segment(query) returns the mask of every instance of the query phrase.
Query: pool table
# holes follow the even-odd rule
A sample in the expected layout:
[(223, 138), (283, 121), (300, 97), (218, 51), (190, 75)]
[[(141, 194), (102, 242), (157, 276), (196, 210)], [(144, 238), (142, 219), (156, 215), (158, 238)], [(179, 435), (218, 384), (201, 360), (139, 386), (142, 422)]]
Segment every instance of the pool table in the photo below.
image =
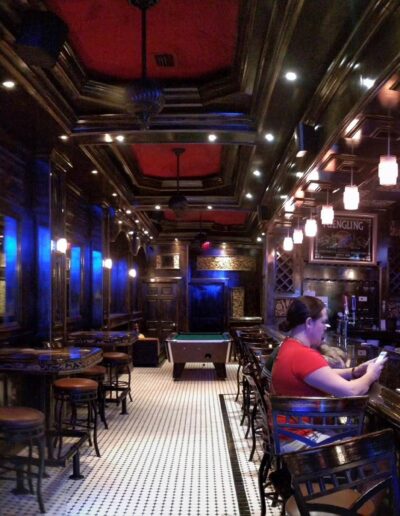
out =
[(218, 377), (222, 379), (226, 379), (226, 369), (225, 364), (229, 361), (231, 344), (231, 338), (229, 333), (207, 332), (180, 332), (171, 334), (166, 338), (168, 353), (168, 360), (173, 363), (173, 378), (176, 379), (180, 377), (185, 366), (186, 362), (192, 362), (213, 363)]

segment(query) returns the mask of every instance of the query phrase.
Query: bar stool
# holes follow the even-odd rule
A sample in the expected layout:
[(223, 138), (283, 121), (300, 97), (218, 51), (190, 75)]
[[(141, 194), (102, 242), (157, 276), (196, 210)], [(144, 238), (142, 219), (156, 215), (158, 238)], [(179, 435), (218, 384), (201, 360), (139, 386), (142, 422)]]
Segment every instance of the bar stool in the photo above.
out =
[(105, 400), (104, 383), (107, 370), (104, 366), (96, 365), (87, 368), (87, 369), (78, 375), (82, 378), (87, 378), (96, 381), (98, 384), (98, 400), (99, 412), (100, 418), (103, 423), (105, 428), (108, 429), (108, 425), (106, 420), (105, 409)]
[[(115, 402), (118, 406), (120, 401), (122, 402), (122, 409), (121, 414), (127, 414), (126, 403), (126, 396), (129, 395), (130, 401), (132, 401), (131, 390), (131, 376), (129, 364), (130, 364), (130, 359), (128, 354), (120, 352), (103, 352), (103, 364), (107, 370), (107, 381), (104, 385), (104, 390), (109, 391), (110, 395), (106, 399), (107, 402)], [(119, 375), (122, 368), (128, 375), (128, 380), (120, 380)], [(113, 396), (113, 392), (115, 392), (115, 399)]]
[[(94, 380), (83, 378), (63, 378), (53, 382), (53, 387), (54, 397), (56, 401), (55, 408), (56, 443), (58, 442), (58, 457), (60, 458), (61, 454), (63, 435), (71, 435), (62, 428), (68, 426), (72, 426), (73, 431), (77, 426), (82, 427), (87, 429), (88, 433), (89, 445), (92, 445), (90, 430), (93, 430), (93, 441), (96, 454), (100, 458), (100, 454), (97, 442), (97, 415), (98, 383)], [(69, 422), (63, 421), (63, 410), (65, 401), (69, 403), (71, 407), (71, 417)], [(85, 405), (87, 409), (87, 419), (85, 423), (77, 417), (78, 408)]]
[(17, 470), (17, 487), (15, 493), (25, 493), (23, 486), (23, 477), (20, 475), (25, 473), (17, 465), (26, 463), (28, 468), (26, 472), (30, 493), (34, 494), (32, 479), (33, 476), (32, 467), (34, 460), (32, 456), (33, 446), (37, 446), (38, 456), (38, 466), (36, 491), (38, 504), (41, 512), (45, 513), (41, 490), (41, 482), (44, 470), (45, 446), (45, 418), (43, 413), (35, 409), (24, 407), (2, 407), (0, 410), (0, 441), (4, 442), (7, 449), (10, 450), (15, 444), (28, 446), (28, 457), (23, 457), (11, 454), (13, 452), (1, 452), (0, 458), (15, 463), (15, 467), (4, 467), (5, 470)]

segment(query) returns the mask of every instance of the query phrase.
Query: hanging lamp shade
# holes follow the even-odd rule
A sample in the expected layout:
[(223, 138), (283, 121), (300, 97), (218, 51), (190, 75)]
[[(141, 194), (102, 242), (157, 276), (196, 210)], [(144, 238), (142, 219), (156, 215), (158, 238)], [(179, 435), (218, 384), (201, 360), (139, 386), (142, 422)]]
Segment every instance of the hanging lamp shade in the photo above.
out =
[(360, 197), (358, 187), (355, 185), (347, 185), (345, 188), (343, 197), (344, 207), (347, 210), (357, 210), (359, 206)]
[(321, 209), (321, 223), (324, 225), (330, 225), (333, 223), (334, 217), (334, 210), (332, 205), (323, 205)]
[(318, 228), (317, 227), (317, 223), (316, 219), (315, 219), (309, 218), (311, 219), (307, 219), (305, 225), (305, 235), (308, 237), (315, 237), (317, 233)]
[(293, 243), (296, 244), (302, 244), (304, 236), (302, 229), (299, 228), (295, 228), (293, 232)]
[(160, 0), (129, 0), (129, 3), (141, 11), (141, 50), (142, 72), (141, 78), (136, 80), (127, 88), (128, 102), (126, 108), (128, 112), (133, 113), (138, 117), (141, 122), (143, 129), (148, 129), (151, 117), (160, 113), (164, 106), (165, 102), (165, 98), (163, 90), (156, 80), (147, 78), (147, 11), (158, 3)]
[(292, 237), (288, 236), (284, 237), (283, 246), (284, 251), (289, 252), (293, 250), (293, 241)]
[(385, 156), (380, 156), (380, 160), (378, 168), (379, 184), (383, 186), (387, 186), (396, 185), (397, 181), (398, 173), (398, 165), (396, 156), (388, 155), (383, 155)]

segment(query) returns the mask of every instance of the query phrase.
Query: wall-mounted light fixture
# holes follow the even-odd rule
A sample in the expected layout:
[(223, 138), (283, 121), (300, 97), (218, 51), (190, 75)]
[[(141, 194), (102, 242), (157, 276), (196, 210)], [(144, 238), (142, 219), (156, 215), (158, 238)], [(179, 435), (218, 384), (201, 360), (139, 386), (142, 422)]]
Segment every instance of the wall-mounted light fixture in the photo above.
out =
[(136, 278), (137, 274), (137, 273), (136, 269), (132, 268), (130, 270), (129, 268), (128, 275), (132, 278)]
[(105, 258), (103, 261), (103, 267), (107, 269), (112, 269), (113, 263), (111, 258)]
[(59, 238), (56, 242), (55, 249), (57, 252), (65, 254), (67, 250), (68, 244), (67, 240), (64, 238)]

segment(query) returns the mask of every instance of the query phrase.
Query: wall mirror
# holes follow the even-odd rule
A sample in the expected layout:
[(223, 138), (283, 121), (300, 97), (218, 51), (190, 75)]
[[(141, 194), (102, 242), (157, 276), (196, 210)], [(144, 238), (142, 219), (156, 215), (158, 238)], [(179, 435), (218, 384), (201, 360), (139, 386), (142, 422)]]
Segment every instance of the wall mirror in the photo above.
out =
[(164, 254), (162, 255), (157, 255), (156, 258), (156, 269), (180, 269), (179, 254)]
[(76, 318), (81, 316), (82, 294), (82, 274), (83, 270), (82, 263), (82, 254), (81, 247), (76, 245), (71, 245), (67, 252), (66, 261), (66, 279), (67, 301), (67, 317), (72, 318)]
[(8, 216), (0, 215), (0, 323), (4, 324), (11, 322), (16, 321), (17, 317), (18, 283), (18, 224), (15, 218)]

